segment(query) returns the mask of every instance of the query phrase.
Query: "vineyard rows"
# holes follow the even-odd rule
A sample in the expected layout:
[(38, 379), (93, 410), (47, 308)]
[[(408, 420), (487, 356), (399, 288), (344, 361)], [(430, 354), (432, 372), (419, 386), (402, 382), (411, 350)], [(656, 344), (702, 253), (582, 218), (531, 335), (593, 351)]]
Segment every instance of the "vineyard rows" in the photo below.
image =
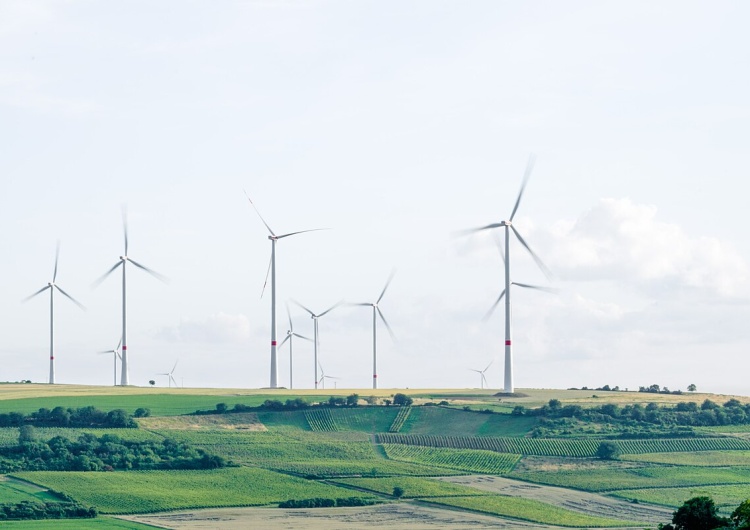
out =
[[(376, 442), (383, 444), (397, 444), (460, 449), (471, 449), (528, 455), (562, 457), (594, 457), (601, 440), (593, 439), (554, 439), (448, 436), (409, 434), (381, 433), (376, 435)], [(663, 452), (686, 452), (716, 450), (745, 450), (750, 448), (750, 441), (737, 438), (678, 438), (670, 439), (620, 440), (615, 442), (623, 454), (633, 454)]]
[(499, 453), (494, 451), (439, 448), (384, 444), (383, 448), (390, 459), (461, 470), (474, 473), (493, 474), (502, 474), (511, 472), (522, 456), (518, 454)]
[(311, 410), (305, 411), (305, 417), (312, 431), (324, 432), (327, 431), (336, 431), (340, 430), (337, 425), (332, 416), (330, 410), (326, 409), (318, 409), (316, 410)]
[(397, 433), (400, 431), (411, 412), (412, 408), (411, 406), (405, 406), (400, 408), (389, 429), (389, 433)]

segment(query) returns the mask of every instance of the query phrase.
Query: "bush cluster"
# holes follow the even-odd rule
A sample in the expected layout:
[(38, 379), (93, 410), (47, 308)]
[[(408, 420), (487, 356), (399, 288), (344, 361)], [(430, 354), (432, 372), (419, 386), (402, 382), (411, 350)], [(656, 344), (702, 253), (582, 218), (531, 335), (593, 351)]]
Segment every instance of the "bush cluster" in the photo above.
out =
[(279, 503), (279, 508), (309, 508), (332, 507), (346, 507), (369, 506), (377, 503), (376, 499), (370, 499), (358, 497), (349, 497), (347, 498), (339, 498), (335, 499), (325, 498), (317, 498), (297, 500), (289, 500)]
[(0, 448), (0, 473), (23, 471), (107, 471), (118, 469), (210, 469), (224, 467), (228, 464), (222, 457), (209, 454), (205, 450), (169, 439), (141, 442), (127, 441), (110, 434), (99, 437), (89, 434), (82, 434), (75, 442), (59, 435), (47, 441), (36, 441), (34, 435), (28, 432), (28, 426), (23, 426), (17, 446)]
[(76, 408), (55, 407), (54, 409), (40, 408), (37, 412), (33, 412), (27, 415), (19, 412), (0, 413), (0, 427), (18, 427), (22, 425), (32, 425), (38, 427), (62, 427), (85, 428), (89, 427), (102, 428), (138, 428), (137, 424), (128, 412), (122, 409), (117, 409), (106, 412), (91, 406)]
[(25, 520), (76, 518), (93, 518), (97, 516), (97, 510), (93, 507), (89, 508), (77, 503), (39, 502), (23, 501), (15, 504), (12, 503), (0, 504), (0, 520)]

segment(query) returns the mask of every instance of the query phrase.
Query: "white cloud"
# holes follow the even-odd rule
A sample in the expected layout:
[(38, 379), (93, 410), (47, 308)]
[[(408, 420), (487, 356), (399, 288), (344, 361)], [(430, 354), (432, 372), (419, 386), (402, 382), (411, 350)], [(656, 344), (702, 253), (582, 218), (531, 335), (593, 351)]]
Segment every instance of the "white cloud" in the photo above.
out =
[(748, 265), (732, 245), (713, 237), (693, 237), (680, 226), (659, 220), (655, 206), (634, 204), (630, 199), (601, 199), (598, 204), (574, 222), (564, 221), (556, 223), (550, 233), (543, 236), (550, 248), (545, 249), (545, 259), (554, 265), (555, 271), (565, 280), (614, 280), (650, 293), (700, 289), (711, 295), (730, 298), (746, 296), (748, 284)]
[(220, 312), (202, 320), (182, 319), (177, 327), (165, 327), (155, 334), (160, 339), (176, 342), (189, 342), (223, 344), (247, 344), (251, 336), (251, 329), (250, 322), (247, 316), (241, 314), (231, 315)]

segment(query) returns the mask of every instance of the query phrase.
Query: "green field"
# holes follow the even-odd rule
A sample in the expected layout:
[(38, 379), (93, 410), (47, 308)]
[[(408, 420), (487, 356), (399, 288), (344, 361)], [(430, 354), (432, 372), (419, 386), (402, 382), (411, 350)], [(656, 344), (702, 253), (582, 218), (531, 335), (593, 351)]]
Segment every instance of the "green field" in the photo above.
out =
[(77, 501), (88, 506), (96, 506), (102, 514), (132, 514), (191, 508), (233, 506), (254, 506), (271, 504), (290, 499), (302, 499), (319, 497), (335, 498), (352, 496), (351, 491), (330, 485), (255, 468), (240, 467), (214, 470), (190, 471), (72, 472), (28, 472), (15, 474), (20, 478), (59, 491), (63, 491)]
[(153, 530), (153, 526), (107, 517), (99, 517), (92, 519), (56, 519), (52, 524), (50, 520), (24, 521), (2, 521), (2, 527), (14, 530), (49, 530), (52, 526), (56, 530)]
[(712, 467), (742, 466), (750, 468), (750, 451), (702, 451), (698, 452), (660, 453), (648, 453), (633, 455), (622, 455), (621, 460), (627, 461), (689, 466)]
[(17, 503), (25, 501), (36, 502), (59, 502), (63, 500), (55, 495), (49, 492), (45, 489), (23, 481), (10, 478), (3, 479), (5, 480), (0, 479), (0, 503)]
[(642, 526), (642, 523), (618, 520), (604, 517), (595, 517), (538, 501), (523, 498), (494, 495), (485, 497), (467, 496), (457, 496), (437, 498), (431, 498), (429, 502), (454, 507), (463, 508), (485, 513), (540, 523), (579, 528), (592, 527), (607, 527)]
[[(585, 491), (674, 508), (693, 495), (711, 495), (725, 512), (750, 496), (750, 437), (741, 436), (750, 426), (733, 426), (736, 436), (721, 436), (722, 428), (699, 429), (701, 436), (626, 438), (608, 422), (606, 430), (622, 453), (618, 460), (607, 461), (594, 458), (602, 439), (598, 423), (557, 436), (554, 430), (532, 430), (543, 426), (538, 416), (509, 414), (515, 405), (538, 406), (555, 397), (565, 404), (588, 406), (657, 402), (664, 405), (707, 397), (616, 392), (566, 391), (529, 391), (513, 396), (493, 396), (490, 390), (404, 392), (416, 398), (412, 407), (382, 406), (322, 407), (284, 411), (264, 410), (240, 415), (231, 413), (179, 417), (197, 410), (215, 410), (216, 404), (258, 406), (268, 399), (283, 401), (301, 396), (309, 402), (326, 401), (333, 394), (323, 391), (234, 391), (173, 389), (81, 387), (58, 385), (0, 385), (0, 412), (32, 412), (41, 408), (94, 406), (102, 410), (148, 408), (153, 414), (139, 429), (79, 429), (37, 428), (36, 433), (43, 441), (58, 435), (74, 440), (83, 433), (114, 434), (126, 440), (173, 439), (223, 457), (239, 466), (203, 471), (25, 472), (17, 475), (42, 487), (0, 477), (0, 499), (17, 502), (52, 498), (45, 488), (57, 490), (106, 514), (146, 513), (207, 507), (271, 506), (289, 499), (368, 497), (392, 502), (393, 487), (403, 488), (405, 498), (418, 502), (539, 523), (572, 527), (642, 526), (643, 521), (614, 521), (607, 509), (588, 514), (569, 509), (530, 498), (510, 496), (428, 478), (441, 476), (473, 474), (510, 477), (529, 484), (521, 485), (497, 478), (485, 479), (531, 491), (539, 484), (558, 486), (583, 496)], [(55, 528), (142, 528), (138, 525), (102, 517), (95, 520), (55, 522)], [(0, 430), (0, 448), (18, 444), (18, 428), (4, 428)], [(3, 524), (27, 528), (49, 528), (43, 522)], [(393, 398), (393, 389), (372, 391), (380, 400)], [(717, 396), (709, 398), (721, 404), (729, 398)], [(339, 390), (334, 395), (344, 397), (351, 391)], [(546, 431), (550, 437), (533, 437)], [(446, 399), (450, 406), (436, 405)], [(420, 406), (429, 399), (433, 406)]]
[(725, 485), (680, 487), (674, 488), (655, 488), (612, 491), (611, 495), (624, 498), (630, 500), (635, 499), (639, 501), (663, 505), (676, 508), (690, 498), (698, 496), (709, 496), (715, 501), (716, 505), (730, 512), (742, 502), (750, 497), (750, 486), (746, 484), (739, 485)]
[(538, 472), (510, 473), (512, 477), (532, 482), (596, 492), (602, 492), (626, 489), (657, 488), (725, 484), (746, 484), (750, 497), (750, 468), (740, 467), (717, 468), (690, 466), (652, 466), (644, 465), (644, 467), (616, 468), (608, 469), (555, 470), (547, 472)]
[(486, 496), (491, 494), (484, 491), (437, 480), (433, 480), (426, 478), (404, 477), (389, 477), (385, 478), (361, 478), (336, 480), (337, 483), (344, 484), (387, 495), (391, 495), (395, 487), (401, 487), (404, 491), (404, 498), (418, 498), (441, 497), (456, 495), (467, 496)]
[(497, 474), (503, 474), (511, 472), (521, 457), (520, 455), (477, 450), (465, 450), (398, 445), (387, 445), (383, 446), (388, 458), (397, 460), (453, 469), (470, 473)]

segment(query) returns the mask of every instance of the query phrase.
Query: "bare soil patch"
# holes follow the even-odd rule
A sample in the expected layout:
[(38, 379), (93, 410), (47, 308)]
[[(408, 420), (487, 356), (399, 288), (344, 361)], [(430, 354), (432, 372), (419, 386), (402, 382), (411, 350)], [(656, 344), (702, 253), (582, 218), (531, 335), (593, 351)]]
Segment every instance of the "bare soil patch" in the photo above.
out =
[(137, 420), (141, 428), (152, 430), (214, 430), (218, 429), (260, 431), (267, 431), (265, 425), (260, 422), (256, 413), (233, 413), (229, 414), (178, 416), (143, 418)]
[(400, 502), (369, 507), (353, 508), (331, 508), (282, 510), (277, 508), (237, 508), (213, 509), (124, 517), (120, 518), (174, 530), (235, 530), (251, 528), (261, 528), (265, 530), (343, 530), (376, 528), (384, 530), (454, 530), (465, 529), (480, 530), (489, 529), (560, 530), (561, 527), (542, 525), (455, 510), (445, 509), (408, 502)]
[(596, 494), (556, 487), (533, 484), (500, 477), (481, 475), (440, 477), (444, 481), (471, 487), (503, 495), (532, 499), (590, 515), (631, 521), (646, 522), (654, 524), (671, 520), (672, 510), (667, 508), (651, 505), (631, 503), (624, 500)]

